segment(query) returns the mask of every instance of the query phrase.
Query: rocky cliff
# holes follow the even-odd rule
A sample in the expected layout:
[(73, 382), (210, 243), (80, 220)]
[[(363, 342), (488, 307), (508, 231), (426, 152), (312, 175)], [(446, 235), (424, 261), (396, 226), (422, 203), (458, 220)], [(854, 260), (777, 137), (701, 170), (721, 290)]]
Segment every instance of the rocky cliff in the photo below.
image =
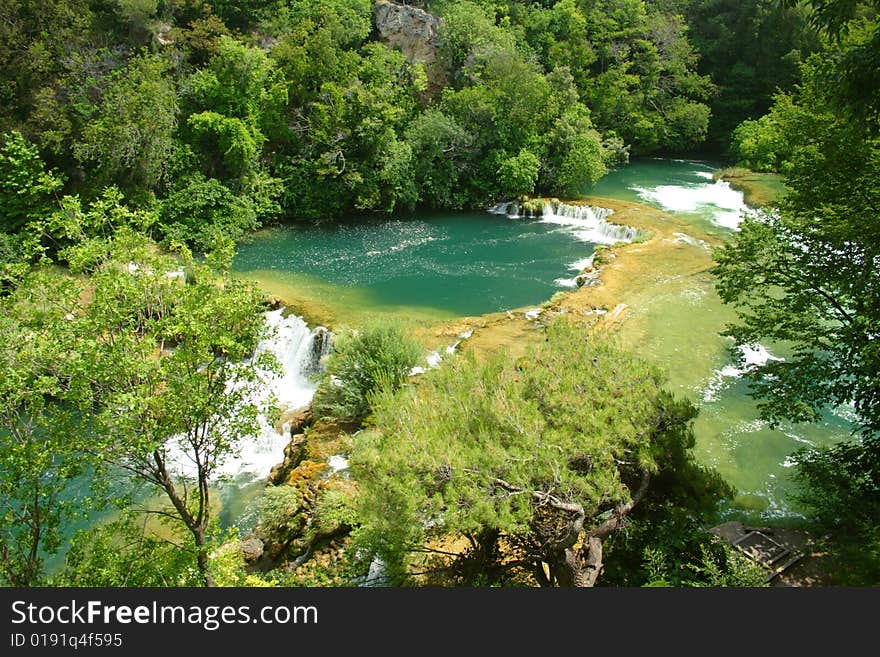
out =
[(441, 22), (439, 18), (416, 6), (399, 4), (385, 0), (375, 2), (374, 13), (376, 28), (382, 40), (391, 46), (399, 48), (406, 58), (413, 63), (431, 64), (436, 61), (439, 44), (438, 32)]

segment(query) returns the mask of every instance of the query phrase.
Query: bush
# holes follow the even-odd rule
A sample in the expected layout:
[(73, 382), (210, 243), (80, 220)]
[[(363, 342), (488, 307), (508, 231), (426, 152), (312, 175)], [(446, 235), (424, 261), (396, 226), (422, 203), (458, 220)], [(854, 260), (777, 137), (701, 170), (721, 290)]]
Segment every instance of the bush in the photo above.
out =
[(260, 226), (260, 222), (252, 200), (247, 194), (236, 194), (219, 181), (197, 174), (190, 177), (169, 195), (160, 205), (160, 229), (166, 244), (178, 242), (193, 246), (200, 251), (210, 251), (219, 236), (227, 236), (237, 241)]
[(407, 335), (400, 325), (385, 323), (378, 323), (342, 333), (334, 342), (334, 350), (328, 358), (326, 369), (327, 376), (319, 386), (313, 399), (313, 411), (317, 417), (331, 417), (348, 421), (362, 420), (370, 413), (370, 396), (383, 387), (399, 388), (408, 377), (410, 371), (422, 356), (422, 348)]

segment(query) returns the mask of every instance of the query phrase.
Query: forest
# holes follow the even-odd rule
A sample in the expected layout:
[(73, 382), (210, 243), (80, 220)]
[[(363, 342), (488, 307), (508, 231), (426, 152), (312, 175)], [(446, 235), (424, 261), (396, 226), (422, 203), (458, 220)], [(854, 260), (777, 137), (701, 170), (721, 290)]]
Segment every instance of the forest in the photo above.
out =
[[(713, 245), (713, 285), (735, 317), (723, 332), (737, 346), (773, 340), (788, 350), (748, 374), (763, 422), (820, 424), (829, 408), (851, 408), (853, 434), (835, 445), (802, 447), (793, 458), (801, 527), (824, 537), (836, 585), (880, 584), (880, 4), (875, 0), (443, 0), (401, 3), (359, 0), (3, 0), (0, 10), (0, 512), (0, 582), (7, 586), (350, 586), (370, 580), (380, 564), (383, 581), (402, 586), (760, 586), (766, 573), (709, 532), (732, 486), (694, 454), (696, 405), (673, 392), (662, 368), (561, 316), (543, 327), (545, 337), (508, 354), (463, 354), (415, 378), (424, 349), (404, 322), (384, 320), (334, 328), (333, 348), (313, 371), (314, 396), (301, 427), (306, 440), (277, 456), (291, 467), (262, 488), (246, 530), (220, 517), (218, 482), (265, 417), (290, 424), (260, 387), (284, 366), (264, 350), (270, 294), (235, 274), (235, 255), (261, 229), (279, 226), (359, 225), (418, 212), (483, 211), (501, 202), (581, 198), (609, 173), (641, 158), (709, 158), (740, 171), (777, 174), (786, 195), (744, 219), (728, 240)], [(335, 484), (304, 471), (324, 458), (319, 441), (347, 445), (351, 477)]]

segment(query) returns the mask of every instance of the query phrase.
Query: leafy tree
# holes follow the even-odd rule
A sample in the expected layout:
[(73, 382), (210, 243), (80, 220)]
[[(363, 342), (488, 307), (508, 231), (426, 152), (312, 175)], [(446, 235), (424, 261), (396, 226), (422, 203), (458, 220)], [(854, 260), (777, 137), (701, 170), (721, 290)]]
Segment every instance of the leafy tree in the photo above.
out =
[(104, 92), (96, 113), (84, 128), (81, 139), (73, 148), (81, 162), (91, 165), (96, 178), (94, 182), (98, 187), (120, 181), (130, 189), (153, 191), (163, 182), (175, 144), (173, 136), (176, 130), (178, 109), (176, 88), (169, 74), (170, 62), (155, 56), (143, 55), (132, 60), (124, 70), (116, 72)]
[(199, 572), (191, 551), (180, 548), (176, 541), (177, 537), (163, 539), (151, 533), (147, 526), (147, 516), (138, 517), (133, 514), (126, 514), (120, 519), (78, 532), (73, 538), (67, 553), (64, 567), (51, 581), (52, 586), (75, 587), (174, 587), (195, 586), (199, 585)]
[[(733, 242), (716, 253), (719, 295), (737, 308), (738, 322), (727, 331), (741, 345), (768, 339), (788, 344), (791, 354), (783, 361), (774, 361), (754, 372), (753, 391), (762, 401), (761, 414), (771, 421), (818, 421), (824, 408), (852, 404), (857, 414), (855, 424), (860, 437), (827, 450), (809, 450), (799, 454), (799, 478), (805, 489), (799, 497), (815, 510), (820, 526), (839, 528), (835, 540), (837, 553), (851, 558), (855, 550), (862, 550), (858, 569), (874, 584), (878, 570), (876, 507), (878, 496), (880, 440), (880, 387), (876, 373), (880, 370), (876, 340), (880, 322), (878, 262), (880, 258), (877, 214), (880, 203), (877, 181), (880, 176), (880, 140), (877, 136), (877, 122), (870, 107), (876, 95), (872, 89), (861, 90), (861, 106), (853, 107), (852, 88), (828, 84), (829, 77), (844, 80), (851, 72), (844, 63), (876, 38), (877, 24), (856, 23), (824, 52), (814, 55), (804, 67), (802, 88), (792, 98), (782, 97), (757, 130), (775, 130), (783, 147), (774, 155), (778, 161), (785, 159), (789, 192), (778, 208), (761, 216), (747, 219)], [(820, 12), (832, 3), (815, 3)]]
[(0, 147), (0, 215), (2, 215), (2, 229), (7, 232), (16, 232), (36, 218), (44, 216), (53, 207), (55, 194), (61, 187), (63, 182), (57, 174), (49, 171), (40, 156), (37, 147), (29, 142), (18, 132), (3, 134), (3, 143)]
[(63, 196), (52, 211), (38, 219), (34, 219), (20, 235), (21, 261), (28, 263), (36, 261), (46, 264), (53, 262), (65, 263), (72, 254), (75, 258), (78, 253), (87, 253), (88, 249), (71, 252), (66, 251), (73, 245), (101, 244), (117, 230), (123, 228), (143, 232), (149, 231), (156, 219), (155, 214), (148, 210), (133, 209), (125, 204), (123, 194), (116, 187), (107, 187), (99, 196), (84, 204), (79, 196)]
[(809, 27), (804, 7), (770, 0), (695, 0), (688, 3), (683, 12), (690, 27), (690, 39), (700, 54), (699, 72), (711, 76), (719, 91), (709, 101), (712, 112), (708, 138), (717, 148), (726, 149), (731, 133), (743, 120), (756, 120), (767, 112), (778, 92), (791, 93), (800, 78), (800, 64), (821, 46), (815, 31)]
[(0, 5), (0, 95), (0, 112), (4, 130), (10, 129), (27, 117), (36, 91), (50, 85), (63, 67), (66, 58), (88, 44), (91, 39), (96, 16), (88, 0), (10, 0)]
[(195, 145), (204, 153), (209, 172), (225, 177), (241, 177), (256, 168), (266, 140), (277, 133), (283, 110), (287, 102), (287, 90), (283, 75), (264, 51), (246, 46), (233, 38), (223, 36), (220, 40), (218, 54), (210, 63), (208, 68), (198, 71), (186, 81), (186, 92), (194, 111), (186, 120), (195, 140)]
[(412, 368), (422, 357), (422, 348), (406, 335), (402, 327), (395, 324), (382, 322), (369, 324), (359, 329), (339, 333), (334, 342), (334, 348), (326, 363), (326, 378), (319, 387), (312, 402), (313, 411), (318, 416), (328, 416), (346, 420), (361, 420), (367, 416), (371, 408), (371, 396), (383, 388), (397, 389), (406, 381)]
[(877, 356), (873, 336), (880, 319), (875, 301), (878, 280), (874, 265), (879, 242), (876, 230), (877, 185), (880, 142), (846, 116), (831, 113), (809, 74), (796, 111), (788, 113), (788, 121), (779, 127), (792, 151), (788, 180), (789, 193), (777, 210), (745, 221), (734, 241), (717, 252), (719, 292), (725, 301), (737, 305), (740, 323), (728, 330), (740, 345), (766, 339), (792, 344), (792, 355), (787, 359), (766, 364), (756, 382), (756, 392), (766, 399), (762, 410), (772, 419), (817, 420), (823, 406), (854, 403), (863, 428), (872, 432), (880, 429), (880, 388), (876, 386)]
[(251, 199), (234, 194), (227, 186), (215, 179), (207, 179), (196, 173), (189, 179), (180, 183), (160, 204), (161, 228), (167, 243), (179, 242), (193, 245), (205, 252), (210, 251), (218, 238), (225, 235), (236, 241), (259, 226), (257, 212)]
[[(223, 462), (234, 455), (241, 441), (256, 432), (258, 407), (252, 397), (265, 357), (248, 360), (263, 332), (260, 296), (253, 288), (219, 274), (185, 256), (182, 261), (154, 254), (150, 242), (121, 229), (112, 238), (106, 253), (94, 255), (96, 244), (87, 244), (73, 251), (89, 251), (69, 256), (72, 263), (92, 262), (94, 295), (87, 309), (88, 335), (96, 336), (86, 353), (91, 367), (89, 378), (98, 410), (94, 417), (96, 432), (103, 437), (102, 456), (167, 497), (171, 507), (156, 512), (182, 525), (192, 538), (191, 550), (205, 585), (213, 585), (208, 556), (212, 511), (211, 484)], [(185, 282), (182, 267), (191, 272)]]
[(461, 208), (467, 204), (467, 197), (460, 180), (468, 175), (473, 154), (474, 136), (453, 118), (434, 108), (425, 111), (411, 123), (406, 132), (406, 141), (412, 149), (415, 175), (419, 185), (421, 200), (429, 206)]
[(88, 435), (88, 422), (83, 413), (88, 403), (88, 393), (75, 379), (86, 368), (81, 349), (79, 298), (82, 290), (70, 279), (47, 273), (35, 273), (22, 282), (9, 297), (0, 300), (0, 330), (4, 336), (0, 354), (0, 523), (0, 581), (10, 586), (32, 586), (44, 583), (44, 558), (57, 552), (62, 545), (66, 526), (86, 513), (92, 500), (87, 493), (70, 494), (68, 487), (82, 484), (80, 477), (96, 464)]
[(798, 466), (795, 472), (795, 480), (798, 485), (794, 498), (810, 513), (811, 521), (831, 538), (830, 547), (837, 584), (853, 586), (876, 585), (880, 580), (880, 527), (877, 522), (880, 512), (880, 450), (876, 436), (859, 441), (847, 441), (826, 449), (805, 449), (796, 455)]
[(565, 68), (571, 72), (581, 101), (591, 109), (593, 121), (601, 132), (614, 132), (639, 153), (666, 150), (686, 150), (702, 142), (706, 134), (709, 112), (705, 102), (714, 89), (710, 80), (696, 73), (698, 57), (688, 39), (687, 26), (673, 9), (637, 0), (602, 0), (590, 3), (564, 1), (551, 3), (507, 3), (513, 29), (522, 27), (526, 40), (548, 69)]
[(540, 163), (538, 157), (526, 149), (521, 149), (517, 155), (504, 160), (498, 168), (497, 175), (502, 193), (509, 196), (529, 195), (533, 193), (538, 178)]
[(586, 108), (581, 105), (576, 105), (566, 111), (555, 123), (549, 136), (548, 155), (548, 164), (543, 173), (544, 177), (543, 186), (553, 193), (575, 196), (599, 180), (607, 171), (607, 164), (617, 164), (611, 149), (606, 148), (601, 136), (593, 126)]
[(515, 362), (503, 356), (482, 364), (462, 359), (425, 376), (418, 384), (377, 394), (374, 404), (375, 431), (358, 435), (351, 465), (362, 487), (359, 537), (397, 573), (404, 576), (414, 553), (430, 552), (433, 541), (445, 537), (466, 536), (471, 547), (454, 560), (459, 573), (503, 579), (505, 569), (531, 575), (542, 585), (593, 585), (603, 566), (603, 542), (626, 524), (627, 516), (650, 496), (651, 481), (671, 466), (669, 446), (687, 442), (695, 410), (662, 390), (662, 376), (649, 366), (602, 343), (594, 343), (572, 324), (562, 320), (548, 327), (546, 341)]

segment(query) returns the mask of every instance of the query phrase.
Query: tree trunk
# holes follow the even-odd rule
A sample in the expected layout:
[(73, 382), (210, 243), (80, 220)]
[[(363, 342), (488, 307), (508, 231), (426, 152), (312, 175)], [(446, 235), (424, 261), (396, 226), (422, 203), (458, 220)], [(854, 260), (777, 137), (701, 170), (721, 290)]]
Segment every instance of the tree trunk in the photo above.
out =
[(553, 585), (561, 587), (591, 587), (595, 585), (602, 567), (602, 540), (589, 535), (585, 540), (584, 546), (579, 550), (567, 549), (561, 554), (552, 568), (553, 578)]
[(181, 520), (193, 535), (197, 551), (197, 565), (201, 574), (206, 587), (216, 586), (209, 570), (209, 558), (206, 545), (207, 541), (205, 533), (209, 517), (209, 503), (207, 481), (202, 475), (202, 470), (200, 466), (199, 487), (199, 507), (197, 515), (193, 516), (188, 509), (186, 503), (180, 496), (168, 472), (163, 455), (158, 450), (152, 453), (156, 467), (153, 473), (154, 480), (162, 486)]
[(650, 481), (650, 472), (643, 470), (639, 486), (627, 503), (619, 505), (605, 523), (587, 533), (580, 548), (576, 550), (568, 546), (552, 566), (556, 586), (591, 587), (595, 585), (603, 566), (603, 539), (622, 527), (626, 517), (645, 495)]
[(197, 563), (199, 570), (202, 575), (205, 587), (214, 587), (215, 583), (209, 569), (209, 559), (206, 544), (207, 543), (204, 530), (203, 528), (193, 528), (192, 532), (195, 538), (197, 549)]

